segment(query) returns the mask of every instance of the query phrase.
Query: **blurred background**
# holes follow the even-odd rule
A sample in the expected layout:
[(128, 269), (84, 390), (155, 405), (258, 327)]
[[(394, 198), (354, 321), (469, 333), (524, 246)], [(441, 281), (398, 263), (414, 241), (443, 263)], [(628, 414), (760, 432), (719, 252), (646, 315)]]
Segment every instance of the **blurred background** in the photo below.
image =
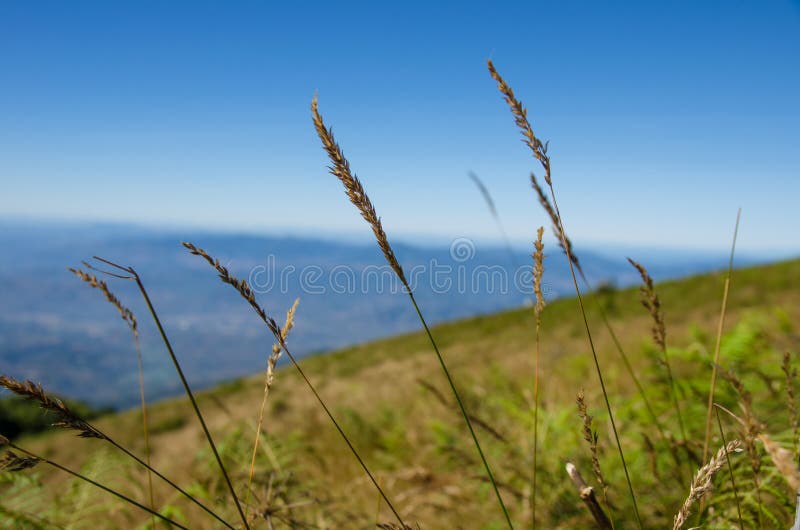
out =
[[(658, 280), (724, 267), (738, 207), (743, 209), (736, 264), (767, 262), (800, 254), (798, 199), (800, 5), (796, 2), (542, 3), (387, 3), (155, 2), (82, 2), (0, 3), (0, 364), (3, 372), (35, 379), (53, 390), (97, 404), (124, 407), (136, 402), (138, 390), (128, 330), (98, 294), (83, 287), (66, 269), (96, 254), (135, 267), (148, 285), (190, 377), (199, 386), (261, 370), (272, 341), (251, 310), (203, 264), (179, 247), (187, 239), (210, 251), (238, 275), (251, 280), (296, 271), (283, 286), (260, 289), (259, 300), (279, 319), (297, 296), (300, 300), (293, 350), (303, 355), (419, 327), (402, 293), (364, 283), (364, 270), (384, 264), (370, 232), (326, 168), (327, 161), (311, 124), (309, 103), (317, 93), (322, 113), (370, 194), (404, 268), (421, 270), (418, 294), (432, 322), (521, 306), (529, 297), (523, 275), (537, 226), (549, 225), (528, 182), (533, 162), (484, 66), (489, 57), (526, 103), (537, 135), (550, 141), (554, 180), (566, 226), (594, 285), (624, 286), (638, 281), (625, 256), (643, 261)], [(112, 281), (111, 288), (141, 317), (146, 371), (153, 398), (179, 391), (130, 282)], [(570, 292), (561, 257), (546, 262), (548, 296)], [(501, 223), (499, 228), (468, 172), (478, 174), (493, 198)], [(431, 275), (437, 264), (449, 267), (450, 288), (437, 288)], [(337, 291), (333, 277), (344, 266), (356, 284)], [(500, 276), (474, 282), (476, 270), (494, 270)], [(319, 269), (321, 276), (310, 285), (300, 272)], [(467, 241), (468, 255), (454, 253), (454, 243)], [(558, 254), (553, 239), (546, 242), (550, 257)], [(461, 272), (470, 281), (458, 289)]]

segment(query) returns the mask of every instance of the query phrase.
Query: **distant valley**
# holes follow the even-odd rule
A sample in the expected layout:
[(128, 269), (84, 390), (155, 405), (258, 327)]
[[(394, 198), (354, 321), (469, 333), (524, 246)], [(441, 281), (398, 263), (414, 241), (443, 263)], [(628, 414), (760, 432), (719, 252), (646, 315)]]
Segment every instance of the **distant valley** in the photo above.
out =
[[(160, 231), (118, 225), (1, 221), (0, 234), (0, 372), (40, 382), (53, 391), (98, 405), (126, 407), (136, 403), (138, 393), (135, 356), (129, 331), (100, 293), (88, 288), (66, 270), (97, 254), (135, 268), (143, 277), (191, 383), (198, 388), (262, 370), (272, 341), (262, 323), (236, 292), (216, 279), (213, 269), (184, 250), (179, 242), (186, 239), (209, 251), (238, 276), (252, 282), (262, 305), (280, 322), (294, 298), (301, 298), (295, 327), (289, 339), (295, 353), (302, 356), (375, 338), (418, 330), (419, 324), (403, 293), (397, 289), (377, 247), (366, 239), (363, 244), (309, 238), (226, 234), (176, 230)], [(395, 252), (412, 282), (423, 311), (432, 323), (493, 312), (527, 303), (529, 251), (474, 243), (468, 239), (457, 239), (450, 244), (423, 246), (395, 243)], [(140, 324), (149, 399), (177, 394), (178, 383), (140, 297), (131, 282), (107, 278), (110, 288), (137, 314)], [(577, 247), (582, 263), (593, 284), (629, 285), (638, 279), (622, 255), (613, 259)], [(678, 258), (656, 257), (645, 263), (657, 279), (673, 278), (722, 267), (725, 256), (701, 256), (685, 253)], [(546, 296), (554, 297), (572, 292), (571, 278), (560, 250), (551, 244), (546, 261)]]

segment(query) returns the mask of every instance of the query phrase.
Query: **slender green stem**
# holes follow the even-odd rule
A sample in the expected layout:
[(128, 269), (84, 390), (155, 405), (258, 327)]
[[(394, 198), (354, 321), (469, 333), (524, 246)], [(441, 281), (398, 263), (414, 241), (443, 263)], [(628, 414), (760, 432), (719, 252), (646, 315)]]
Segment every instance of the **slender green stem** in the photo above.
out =
[(565, 231), (552, 184), (548, 183), (559, 226), (563, 246), (565, 250), (577, 299), (592, 353), (594, 363), (614, 436), (629, 490), (638, 527), (643, 528), (635, 494), (616, 425), (598, 358), (579, 287), (571, 253), (565, 237)]
[(536, 530), (536, 511), (538, 460), (538, 420), (540, 404), (540, 332), (541, 324), (540, 317), (537, 313), (536, 332), (535, 344), (536, 342), (534, 377), (534, 416), (533, 439), (532, 472), (532, 484), (530, 505), (531, 511), (531, 525), (533, 530)]
[(727, 306), (728, 297), (733, 267), (733, 261), (741, 213), (741, 208), (738, 209), (737, 214), (731, 249), (727, 273), (724, 286), (722, 304), (718, 325), (712, 369), (711, 381), (708, 400), (706, 426), (703, 454), (703, 462), (707, 460), (708, 455), (712, 421), (712, 413), (717, 376), (717, 368), (719, 361), (721, 342)]
[[(736, 502), (738, 518), (740, 530), (744, 530), (741, 508), (737, 485), (736, 484), (732, 466), (728, 452), (726, 450), (725, 454), (728, 468)], [(715, 408), (715, 413), (723, 447), (727, 447), (727, 444), (719, 413), (719, 409)]]
[(686, 444), (688, 440), (680, 407), (675, 383), (672, 372), (666, 347), (664, 345), (662, 352), (667, 373), (674, 408), (675, 408), (683, 442)]
[(141, 509), (175, 527), (185, 530), (189, 530), (188, 528), (144, 505), (128, 497), (123, 494), (93, 480), (81, 474), (71, 470), (55, 462), (35, 454), (10, 442), (9, 446), (19, 451), (39, 460), (68, 474), (86, 482), (128, 503)]
[(246, 530), (250, 529), (248, 522), (235, 491), (212, 437), (178, 361), (168, 338), (146, 290), (140, 278), (131, 267), (129, 269), (140, 291), (157, 326), (162, 339), (166, 347), (194, 411), (200, 423), (217, 462), (224, 479)]
[[(149, 437), (146, 400), (144, 384), (143, 365), (140, 343), (139, 344), (138, 333), (134, 330), (133, 337), (137, 358), (140, 393), (140, 402), (142, 417), (143, 441), (144, 439), (146, 461), (149, 467), (151, 462), (151, 453)], [(153, 489), (152, 472), (149, 468), (147, 473), (149, 497), (151, 508), (155, 509), (155, 505)], [(155, 530), (156, 526), (156, 521), (153, 517), (153, 529)]]
[(495, 480), (472, 425), (472, 423), (445, 362), (434, 339), (409, 286), (405, 284), (406, 289), (413, 305), (433, 348), (455, 398), (474, 443), (501, 508), (507, 522), (509, 528), (513, 530), (513, 525), (505, 505), (500, 494), (499, 489)]

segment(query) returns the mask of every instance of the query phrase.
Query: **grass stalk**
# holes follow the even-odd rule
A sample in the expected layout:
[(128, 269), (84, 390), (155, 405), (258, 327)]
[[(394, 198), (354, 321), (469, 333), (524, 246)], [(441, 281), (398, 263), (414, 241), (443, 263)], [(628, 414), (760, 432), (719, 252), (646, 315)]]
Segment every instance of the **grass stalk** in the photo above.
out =
[[(614, 344), (621, 361), (634, 384), (645, 408), (661, 438), (665, 444), (671, 445), (671, 441), (667, 435), (662, 424), (654, 410), (642, 383), (635, 371), (617, 335), (612, 326), (604, 309), (596, 297), (593, 297), (596, 308)], [(560, 246), (577, 271), (587, 291), (591, 292), (594, 290), (586, 275), (570, 240), (563, 231), (555, 211), (548, 196), (539, 184), (535, 175), (531, 173), (530, 178), (531, 184), (538, 197), (540, 204), (548, 215), (551, 221), (554, 234), (559, 242)], [(676, 464), (681, 484), (685, 483), (681, 470), (681, 462), (675, 450), (670, 452)], [(523, 120), (524, 125), (528, 120)]]
[(551, 177), (550, 159), (547, 155), (547, 144), (543, 144), (534, 134), (527, 117), (527, 111), (519, 100), (515, 98), (513, 91), (506, 83), (493, 66), (492, 62), (488, 60), (488, 68), (515, 117), (515, 122), (522, 132), (526, 143), (530, 148), (534, 156), (541, 164), (545, 172), (545, 181), (549, 188), (555, 215), (557, 231), (561, 235), (560, 243), (566, 255), (577, 300), (592, 354), (593, 361), (601, 388), (604, 400), (631, 498), (635, 516), (639, 529), (643, 528), (636, 498), (621, 443), (605, 383), (587, 317), (575, 270), (575, 263), (577, 259), (574, 255), (571, 248), (571, 242), (567, 239), (563, 221), (558, 205)]
[[(574, 265), (568, 253), (568, 262), (578, 303), (591, 351), (594, 364), (600, 385), (619, 455), (626, 479), (627, 484), (631, 498), (635, 516), (639, 529), (643, 528), (636, 498), (625, 457), (621, 444), (616, 423), (603, 376), (586, 313), (578, 284)], [(559, 220), (559, 224), (563, 234), (563, 222), (560, 213), (552, 184), (549, 185), (554, 206)]]
[[(249, 516), (249, 503), (251, 492), (252, 481), (255, 471), (255, 464), (261, 436), (264, 416), (267, 402), (274, 378), (274, 373), (276, 365), (282, 351), (280, 345), (276, 343), (272, 346), (272, 351), (267, 361), (267, 368), (265, 376), (265, 382), (262, 400), (259, 410), (254, 443), (248, 475), (248, 480), (245, 499), (245, 513)], [(281, 330), (281, 335), (285, 341), (294, 323), (294, 315), (299, 301), (299, 297), (287, 312), (286, 320)]]
[(402, 518), (340, 425), (333, 415), (313, 384), (288, 348), (284, 337), (276, 321), (270, 317), (257, 301), (252, 290), (246, 281), (237, 279), (217, 260), (213, 258), (204, 250), (188, 242), (182, 242), (183, 246), (192, 254), (202, 257), (216, 270), (221, 281), (234, 287), (249, 304), (273, 335), (280, 347), (285, 353), (296, 370), (342, 438), (361, 467), (403, 528), (407, 527)]
[(708, 455), (712, 424), (712, 411), (714, 402), (721, 343), (727, 307), (728, 296), (729, 292), (732, 274), (735, 249), (741, 215), (741, 207), (737, 212), (736, 220), (731, 248), (727, 273), (724, 285), (722, 303), (718, 324), (715, 345), (709, 394), (708, 399), (706, 424), (703, 451), (703, 461), (706, 461)]
[(647, 309), (653, 320), (652, 332), (654, 341), (662, 354), (664, 366), (666, 370), (671, 400), (677, 417), (682, 439), (685, 446), (688, 440), (679, 401), (676, 387), (666, 345), (666, 328), (659, 298), (654, 285), (654, 281), (645, 267), (631, 258), (627, 258), (629, 262), (640, 274), (643, 284), (640, 289), (642, 305)]
[(396, 274), (406, 291), (429, 340), (450, 388), (455, 398), (501, 509), (508, 527), (513, 530), (513, 525), (495, 479), (473, 427), (472, 423), (446, 363), (430, 330), (410, 287), (403, 270), (395, 256), (375, 209), (360, 181), (351, 171), (349, 164), (333, 135), (332, 129), (327, 129), (318, 110), (316, 95), (311, 104), (313, 122), (318, 135), (331, 161), (330, 172), (341, 181), (350, 200), (370, 226), (387, 262)]
[(533, 530), (537, 525), (536, 512), (538, 461), (538, 450), (539, 442), (538, 435), (540, 400), (540, 345), (541, 315), (545, 306), (545, 302), (542, 289), (542, 279), (544, 271), (544, 248), (542, 240), (544, 230), (541, 226), (537, 231), (537, 238), (534, 244), (535, 249), (532, 257), (534, 262), (533, 271), (533, 284), (536, 301), (534, 308), (536, 324), (535, 331), (534, 387), (534, 417), (531, 492), (530, 506)]
[(474, 171), (469, 171), (468, 175), (480, 192), (488, 209), (490, 214), (493, 218), (504, 243), (506, 250), (509, 255), (512, 264), (516, 270), (519, 269), (516, 255), (513, 250), (511, 243), (500, 217), (493, 199), (487, 187)]
[(481, 446), (474, 429), (468, 413), (465, 407), (444, 359), (432, 334), (410, 289), (407, 289), (411, 301), (430, 342), (449, 385), (459, 407), (461, 413), (480, 458), (488, 478), (491, 484), (508, 526), (513, 530), (513, 525), (511, 521), (510, 516), (503, 501), (493, 474)]
[(125, 267), (94, 255), (94, 258), (128, 274), (130, 276), (115, 275), (116, 277), (134, 280), (140, 292), (157, 327), (162, 340), (166, 347), (187, 396), (213, 453), (224, 480), (246, 530), (250, 529), (248, 522), (229, 476), (220, 456), (204, 418), (198, 406), (194, 395), (185, 376), (166, 333), (144, 285), (138, 273), (131, 267)]
[[(569, 238), (563, 231), (555, 211), (547, 195), (538, 182), (535, 175), (531, 172), (530, 179), (532, 187), (536, 193), (540, 204), (548, 215), (551, 221), (554, 234), (561, 248), (574, 265), (587, 291), (591, 292), (594, 290), (585, 273)], [(616, 350), (637, 390), (646, 410), (663, 441), (669, 445), (670, 441), (658, 417), (653, 408), (641, 382), (635, 371), (602, 306), (598, 300), (594, 298), (597, 310), (615, 346)], [(671, 451), (676, 462), (676, 466), (680, 469), (680, 463), (675, 454)], [(523, 127), (528, 127), (526, 119), (522, 121)]]
[[(741, 504), (738, 489), (729, 455), (727, 452), (726, 457), (727, 465), (737, 507), (737, 513), (740, 530), (744, 530), (744, 526), (741, 509)], [(717, 404), (715, 402), (715, 414), (723, 447), (728, 445), (727, 444)]]

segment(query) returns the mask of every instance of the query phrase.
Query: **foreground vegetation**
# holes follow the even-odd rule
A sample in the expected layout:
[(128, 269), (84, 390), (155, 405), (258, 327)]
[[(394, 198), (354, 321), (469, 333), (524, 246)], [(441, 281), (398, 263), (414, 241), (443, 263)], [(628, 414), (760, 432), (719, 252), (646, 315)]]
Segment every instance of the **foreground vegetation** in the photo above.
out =
[[(644, 266), (631, 261), (642, 277), (644, 287), (620, 292), (607, 288), (588, 296), (579, 284), (588, 285), (559, 213), (546, 145), (535, 136), (524, 108), (490, 62), (489, 69), (544, 177), (545, 187), (531, 174), (532, 184), (570, 266), (577, 296), (546, 305), (541, 296), (542, 269), (541, 228), (532, 265), (536, 307), (429, 328), (411, 290), (406, 293), (424, 331), (297, 362), (288, 345), (296, 305), (281, 324), (259, 304), (247, 283), (232, 276), (221, 262), (189, 242), (184, 247), (207, 264), (249, 304), (275, 344), (265, 377), (238, 381), (198, 395), (193, 393), (143, 283), (134, 269), (99, 258), (91, 268), (115, 280), (134, 281), (145, 299), (189, 400), (162, 403), (91, 422), (33, 383), (0, 376), (0, 386), (41, 405), (66, 432), (20, 440), (0, 436), (3, 491), (0, 513), (5, 525), (26, 528), (138, 527), (217, 528), (370, 528), (511, 528), (518, 527), (683, 528), (700, 524), (717, 528), (788, 528), (798, 487), (798, 424), (792, 352), (799, 350), (797, 336), (799, 260), (737, 272), (730, 291), (730, 271), (654, 286)], [(405, 276), (373, 206), (313, 101), (314, 126), (349, 199), (369, 224), (389, 265), (406, 287)], [(138, 353), (137, 321), (102, 280), (85, 270), (73, 270), (80, 279), (103, 293), (131, 329)], [(293, 366), (276, 374), (275, 363), (285, 353)]]
[[(425, 528), (502, 528), (502, 522), (453, 408), (426, 348), (425, 335), (413, 334), (361, 345), (302, 361), (306, 372), (333, 407), (354, 442), (402, 513)], [(276, 528), (284, 518), (324, 527), (366, 528), (390, 518), (376, 496), (293, 371), (279, 369), (266, 412), (265, 431), (255, 477), (260, 509), (273, 509)], [(468, 410), (487, 424), (478, 431), (495, 466), (515, 522), (523, 527), (530, 516), (527, 500), (531, 461), (533, 350), (533, 310), (523, 309), (436, 326), (433, 330), (468, 402)], [(563, 468), (572, 461), (591, 484), (593, 475), (590, 452), (574, 402), (581, 388), (598, 434), (598, 452), (618, 528), (633, 527), (622, 474), (615, 456), (573, 298), (551, 302), (543, 313), (541, 435), (539, 521), (542, 528), (570, 528), (592, 522)], [(722, 364), (740, 375), (753, 396), (753, 411), (773, 440), (789, 450), (795, 447), (781, 364), (784, 351), (798, 351), (798, 330), (792, 325), (800, 316), (800, 260), (735, 271), (730, 297), (726, 333), (721, 352)], [(686, 458), (679, 477), (668, 449), (658, 446), (658, 433), (650, 424), (624, 371), (617, 366), (611, 339), (597, 327), (596, 344), (607, 378), (646, 527), (666, 527), (685, 498), (696, 462)], [(723, 272), (657, 285), (670, 335), (672, 360), (694, 453), (701, 452), (705, 401), (711, 369), (709, 362), (724, 277)], [(2, 526), (87, 528), (98, 526), (95, 518), (109, 510), (120, 527), (151, 525), (150, 519), (88, 486), (39, 466), (31, 474), (3, 473)], [(226, 500), (209, 451), (184, 399), (156, 403), (149, 408), (153, 466), (232, 517), (235, 512)], [(257, 410), (263, 391), (263, 376), (254, 376), (198, 394), (198, 401), (237, 482), (245, 483)], [(598, 322), (596, 298), (604, 307), (673, 436), (680, 436), (665, 396), (664, 374), (649, 336), (649, 315), (640, 308), (636, 288), (591, 295), (587, 300), (590, 322)], [(59, 432), (21, 439), (20, 444), (63, 464), (96, 476), (141, 499), (146, 498), (144, 473), (95, 441)], [(766, 454), (761, 441), (763, 526), (788, 528), (794, 504), (791, 488)], [(720, 473), (703, 517), (714, 517), (714, 528), (738, 527), (730, 481)], [(131, 411), (104, 417), (96, 424), (120, 442), (141, 452), (140, 414)], [(165, 511), (199, 529), (216, 527), (198, 508), (156, 483), (156, 498), (166, 499)], [(758, 525), (749, 459), (739, 454), (732, 459), (745, 515), (753, 526)], [(718, 401), (740, 416), (736, 393), (728, 383), (720, 384)], [(741, 426), (727, 414), (720, 417), (728, 439), (737, 438)], [(722, 444), (717, 431), (713, 446)]]

